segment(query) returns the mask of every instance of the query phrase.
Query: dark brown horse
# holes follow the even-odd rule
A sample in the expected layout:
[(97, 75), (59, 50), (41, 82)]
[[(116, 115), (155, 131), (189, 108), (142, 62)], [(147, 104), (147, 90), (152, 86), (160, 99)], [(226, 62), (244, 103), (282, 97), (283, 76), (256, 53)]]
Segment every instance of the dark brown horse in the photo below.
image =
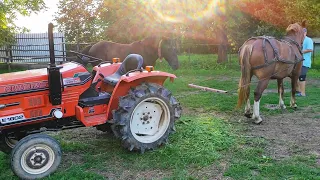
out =
[[(282, 40), (278, 40), (272, 37), (265, 36), (252, 38), (245, 42), (240, 49), (239, 54), (239, 60), (241, 67), (241, 72), (242, 74), (239, 83), (239, 88), (238, 107), (240, 107), (246, 103), (245, 110), (245, 117), (251, 117), (258, 124), (262, 122), (262, 118), (260, 117), (259, 108), (261, 96), (263, 92), (267, 87), (270, 79), (277, 79), (278, 84), (279, 102), (280, 108), (285, 109), (283, 98), (284, 89), (283, 84), (283, 80), (286, 76), (291, 78), (291, 84), (292, 88), (290, 106), (295, 108), (297, 107), (295, 97), (296, 87), (302, 64), (301, 44), (303, 43), (304, 37), (303, 27), (306, 25), (304, 21), (301, 26), (297, 23), (289, 25), (286, 30), (287, 34)], [(253, 114), (251, 113), (250, 98), (249, 100), (250, 90), (250, 83), (253, 75), (255, 75), (259, 80), (258, 84), (254, 92), (254, 99)]]
[[(175, 40), (163, 37), (161, 38), (156, 36), (152, 36), (144, 39), (140, 41), (134, 42), (130, 44), (122, 44), (113, 42), (105, 41), (101, 41), (91, 46), (87, 46), (82, 52), (84, 54), (101, 59), (104, 61), (111, 61), (115, 57), (120, 58), (120, 61), (124, 60), (129, 54), (140, 54), (144, 59), (144, 67), (148, 65), (154, 66), (157, 59), (161, 59), (164, 58), (174, 70), (178, 69), (179, 65), (176, 48), (177, 48)], [(86, 57), (82, 57), (82, 63), (85, 64), (92, 60)], [(94, 66), (100, 63), (96, 61), (90, 63)]]

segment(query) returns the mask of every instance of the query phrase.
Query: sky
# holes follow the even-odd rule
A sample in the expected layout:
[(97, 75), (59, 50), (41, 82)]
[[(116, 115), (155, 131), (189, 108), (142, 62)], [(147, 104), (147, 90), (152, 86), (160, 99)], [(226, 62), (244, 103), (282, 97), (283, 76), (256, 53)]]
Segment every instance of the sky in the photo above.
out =
[(20, 27), (25, 27), (30, 30), (30, 33), (40, 33), (47, 32), (49, 22), (53, 22), (54, 17), (53, 16), (58, 9), (58, 4), (59, 0), (44, 0), (45, 3), (48, 8), (45, 10), (40, 11), (38, 14), (33, 13), (29, 16), (23, 17), (25, 16), (18, 15), (17, 20), (15, 20), (15, 24)]

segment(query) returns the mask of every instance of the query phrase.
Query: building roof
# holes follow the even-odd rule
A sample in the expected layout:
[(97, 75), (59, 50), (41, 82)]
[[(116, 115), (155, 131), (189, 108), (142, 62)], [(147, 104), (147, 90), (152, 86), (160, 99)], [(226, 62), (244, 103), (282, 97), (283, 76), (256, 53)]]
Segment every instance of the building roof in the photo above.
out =
[(315, 37), (311, 39), (313, 40), (313, 41), (318, 44), (319, 43), (320, 45), (320, 37)]

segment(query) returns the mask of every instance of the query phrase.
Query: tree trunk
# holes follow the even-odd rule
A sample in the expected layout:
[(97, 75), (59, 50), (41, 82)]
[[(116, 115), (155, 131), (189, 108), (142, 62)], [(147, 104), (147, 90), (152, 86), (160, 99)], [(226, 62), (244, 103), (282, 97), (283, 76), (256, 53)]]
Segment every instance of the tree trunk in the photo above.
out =
[(217, 62), (219, 63), (226, 62), (227, 60), (227, 47), (228, 41), (227, 36), (225, 32), (226, 29), (227, 28), (223, 27), (220, 32), (220, 43), (218, 49), (218, 58)]
[(218, 48), (218, 58), (217, 62), (220, 63), (227, 61), (227, 45), (220, 44)]

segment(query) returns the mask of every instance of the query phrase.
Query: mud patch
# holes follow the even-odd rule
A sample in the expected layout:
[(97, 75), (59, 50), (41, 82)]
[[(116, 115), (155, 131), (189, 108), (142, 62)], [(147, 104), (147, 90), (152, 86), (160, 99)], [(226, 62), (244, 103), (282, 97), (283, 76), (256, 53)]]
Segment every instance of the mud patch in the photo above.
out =
[(61, 165), (59, 167), (60, 170), (64, 171), (68, 169), (74, 165), (84, 164), (82, 163), (84, 163), (83, 156), (81, 154), (67, 153), (64, 152), (63, 155)]
[(277, 104), (265, 104), (264, 107), (270, 110), (273, 110), (280, 109), (279, 105)]
[(226, 179), (223, 175), (226, 170), (228, 166), (228, 164), (224, 162), (222, 162), (218, 164), (213, 164), (210, 166), (205, 167), (201, 168), (191, 168), (189, 171), (189, 175), (194, 178), (197, 179), (216, 179), (214, 180)]
[[(170, 177), (172, 174), (171, 172), (162, 170), (154, 170), (140, 171), (138, 172), (131, 169), (122, 169), (124, 168), (120, 166), (119, 169), (113, 171), (113, 174), (112, 172), (104, 171), (96, 172), (99, 174), (103, 176), (108, 179), (116, 179), (123, 180), (132, 179), (136, 180), (144, 179), (150, 180), (148, 179), (162, 179), (166, 177)], [(119, 173), (114, 173), (114, 172), (118, 172)]]
[[(265, 89), (263, 93), (264, 94), (274, 93), (278, 93), (278, 89)], [(291, 89), (284, 89), (284, 93), (288, 93), (291, 92)]]
[(159, 170), (151, 170), (147, 171), (142, 171), (137, 173), (136, 175), (136, 179), (162, 179), (166, 177), (170, 177), (172, 173), (170, 172), (163, 171)]
[(287, 112), (283, 114), (275, 116), (268, 116), (264, 118), (263, 124), (259, 125), (255, 125), (251, 123), (248, 123), (250, 127), (248, 128), (249, 130), (248, 134), (254, 137), (260, 137), (265, 139), (269, 142), (266, 148), (268, 155), (276, 159), (283, 158), (294, 155), (303, 154), (314, 154), (314, 152), (320, 152), (320, 118), (313, 112), (311, 108), (307, 108), (305, 109), (296, 111), (291, 113)]

